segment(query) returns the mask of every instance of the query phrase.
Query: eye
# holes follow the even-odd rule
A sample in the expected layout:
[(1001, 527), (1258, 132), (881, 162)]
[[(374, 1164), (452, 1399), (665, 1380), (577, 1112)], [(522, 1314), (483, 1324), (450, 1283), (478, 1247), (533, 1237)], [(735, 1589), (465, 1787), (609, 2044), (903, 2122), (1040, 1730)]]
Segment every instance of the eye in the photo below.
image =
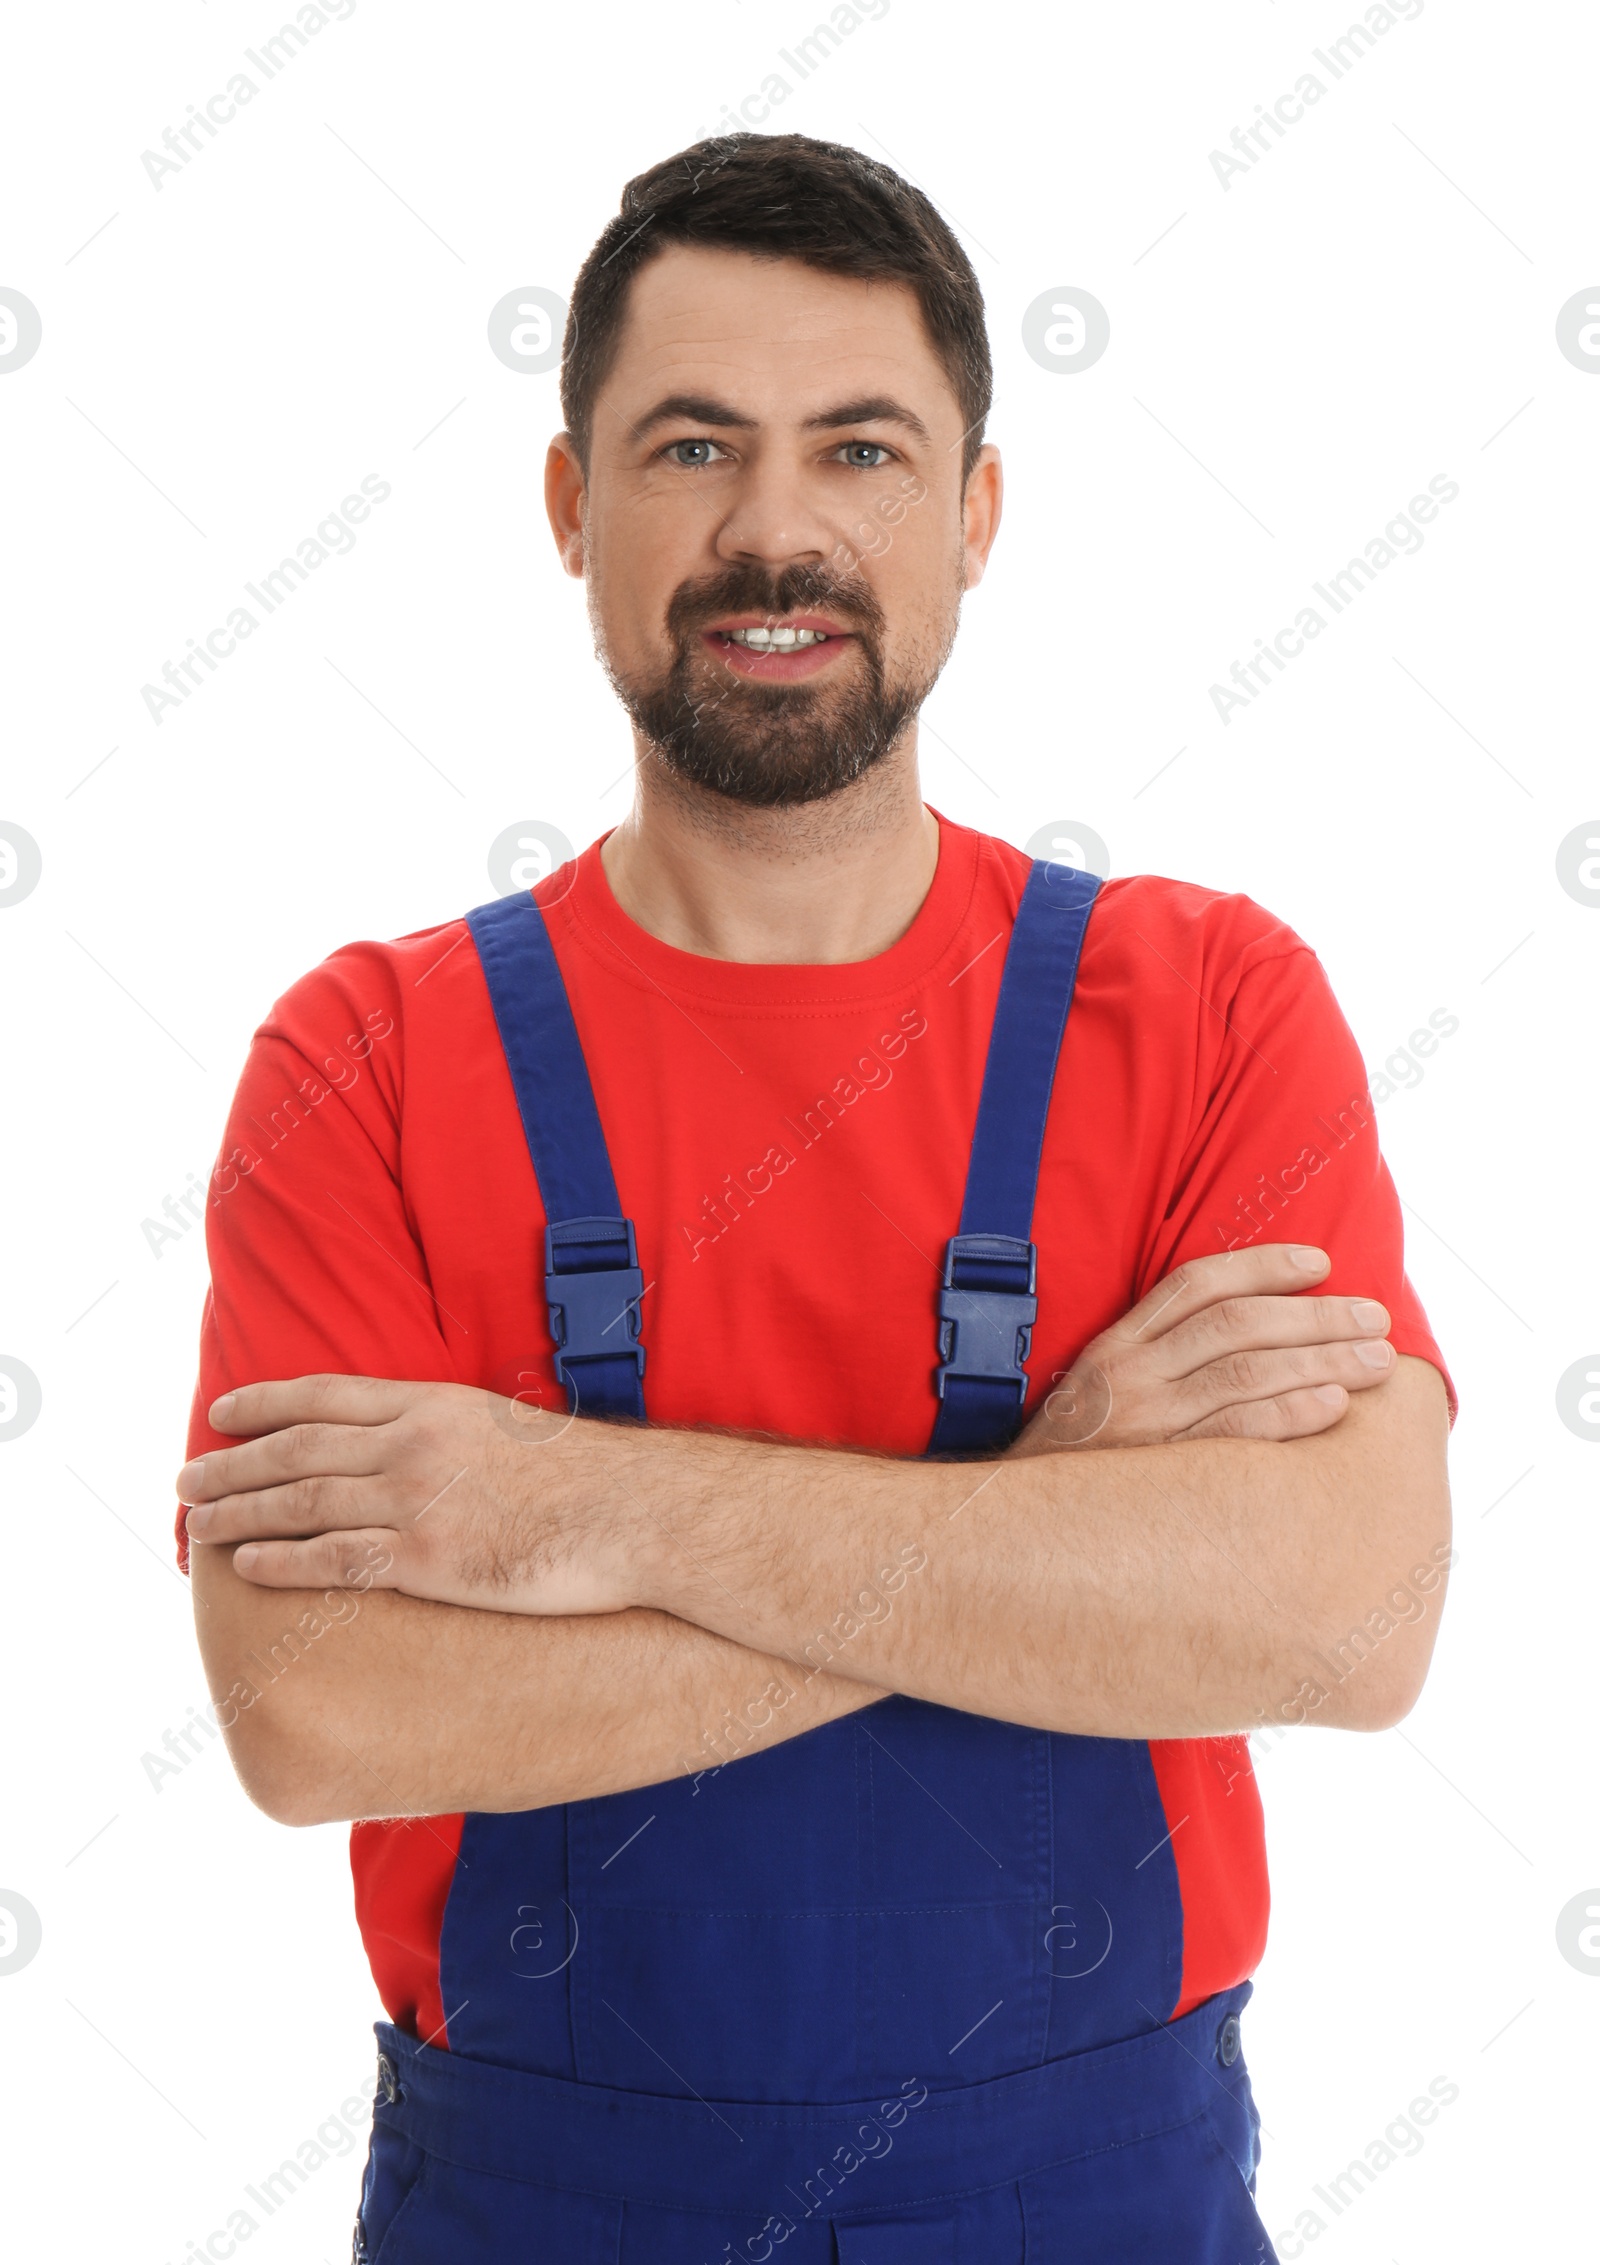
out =
[[(662, 452), (665, 459), (681, 468), (699, 468), (719, 458), (724, 453), (717, 444), (705, 437), (683, 440), (670, 444)], [(680, 451), (698, 451), (704, 453), (684, 455)]]
[[(883, 444), (854, 441), (842, 445), (835, 453), (851, 464), (852, 468), (867, 469), (876, 469), (893, 457), (893, 451)], [(876, 461), (866, 461), (867, 457)]]

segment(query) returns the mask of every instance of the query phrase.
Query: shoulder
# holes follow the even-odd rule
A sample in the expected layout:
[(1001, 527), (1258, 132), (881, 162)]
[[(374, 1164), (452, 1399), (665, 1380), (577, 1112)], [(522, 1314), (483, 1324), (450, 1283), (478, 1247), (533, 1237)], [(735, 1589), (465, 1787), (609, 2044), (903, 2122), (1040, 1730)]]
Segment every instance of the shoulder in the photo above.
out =
[(340, 945), (301, 975), (273, 1002), (256, 1035), (279, 1037), (296, 1044), (321, 1043), (331, 1035), (336, 1041), (346, 1024), (359, 1032), (386, 1023), (402, 1031), (432, 1007), (434, 999), (459, 991), (463, 971), (470, 981), (475, 972), (475, 954), (464, 949), (470, 934), (464, 916), (387, 940), (357, 939)]
[[(1244, 893), (1225, 892), (1155, 873), (1106, 879), (1097, 896), (1084, 942), (1079, 980), (1090, 985), (1127, 982), (1140, 973), (1152, 980), (1164, 965), (1172, 976), (1192, 982), (1202, 973), (1210, 990), (1219, 982), (1233, 983), (1264, 962), (1298, 955), (1314, 963), (1312, 948), (1284, 921)], [(980, 837), (992, 880), (1014, 908), (1020, 901), (1032, 862), (1024, 852), (994, 836)]]
[(1106, 880), (1097, 899), (1089, 931), (1097, 958), (1115, 964), (1163, 963), (1186, 975), (1202, 969), (1209, 978), (1238, 978), (1264, 962), (1296, 955), (1314, 956), (1309, 945), (1286, 922), (1246, 894), (1225, 892), (1161, 875), (1142, 874)]
[(464, 916), (391, 939), (356, 939), (340, 945), (291, 983), (270, 1007), (254, 1033), (244, 1084), (250, 1091), (288, 1076), (319, 1096), (326, 1087), (339, 1092), (373, 1128), (400, 1120), (410, 1070), (449, 1078), (457, 1055), (471, 1042), (484, 1001), (481, 976)]
[(1096, 900), (1080, 962), (1079, 997), (1090, 1018), (1101, 1018), (1147, 1061), (1192, 1059), (1202, 1082), (1241, 1051), (1254, 1061), (1264, 1059), (1263, 1042), (1290, 1027), (1319, 1030), (1337, 1014), (1320, 960), (1289, 924), (1243, 893), (1222, 892), (1157, 874), (1108, 879)]
[(1217, 891), (1155, 874), (1108, 880), (1096, 900), (1080, 962), (1078, 998), (1086, 1024), (1113, 1053), (1129, 1053), (1150, 1073), (1191, 1081), (1195, 1104), (1230, 1081), (1281, 1083), (1298, 1093), (1305, 1083), (1344, 1082), (1353, 1074), (1354, 1043), (1320, 958), (1294, 928), (1246, 894)]

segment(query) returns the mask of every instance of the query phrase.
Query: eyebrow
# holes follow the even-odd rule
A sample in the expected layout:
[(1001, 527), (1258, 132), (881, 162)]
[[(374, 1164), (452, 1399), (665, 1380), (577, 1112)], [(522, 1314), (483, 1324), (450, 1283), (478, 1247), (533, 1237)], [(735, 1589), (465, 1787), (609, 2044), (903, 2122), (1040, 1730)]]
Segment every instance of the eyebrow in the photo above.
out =
[[(880, 421), (898, 425), (929, 446), (932, 438), (925, 424), (909, 407), (890, 396), (881, 394), (864, 396), (836, 405), (803, 421), (802, 431), (823, 431), (849, 425)], [(737, 430), (754, 430), (759, 421), (710, 396), (685, 392), (665, 396), (635, 423), (633, 430), (641, 436), (663, 423), (682, 421)]]

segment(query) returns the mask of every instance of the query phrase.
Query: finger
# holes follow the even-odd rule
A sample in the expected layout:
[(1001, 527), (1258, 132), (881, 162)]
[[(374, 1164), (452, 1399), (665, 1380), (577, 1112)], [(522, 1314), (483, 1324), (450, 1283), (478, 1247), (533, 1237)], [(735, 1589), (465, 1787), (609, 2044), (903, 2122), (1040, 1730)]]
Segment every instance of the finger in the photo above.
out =
[(1226, 1298), (1295, 1293), (1325, 1278), (1331, 1264), (1326, 1253), (1311, 1245), (1265, 1244), (1186, 1260), (1165, 1278), (1104, 1334), (1113, 1341), (1144, 1344), (1164, 1334), (1199, 1311)]
[(193, 1504), (188, 1510), (186, 1524), (191, 1538), (213, 1543), (234, 1543), (269, 1538), (291, 1538), (372, 1527), (377, 1503), (371, 1483), (316, 1476), (256, 1491), (227, 1494), (216, 1501)]
[(1319, 1434), (1338, 1422), (1349, 1404), (1347, 1394), (1337, 1386), (1328, 1385), (1284, 1393), (1268, 1399), (1238, 1402), (1222, 1409), (1175, 1437), (1179, 1439), (1228, 1438), (1284, 1441)]
[(395, 1420), (428, 1386), (408, 1382), (331, 1374), (314, 1374), (293, 1379), (264, 1381), (242, 1385), (214, 1400), (207, 1413), (213, 1429), (227, 1433), (257, 1434), (280, 1430), (300, 1422), (376, 1424)]
[(1175, 1384), (1180, 1414), (1194, 1424), (1231, 1405), (1273, 1399), (1287, 1393), (1331, 1386), (1349, 1394), (1370, 1389), (1391, 1374), (1398, 1359), (1390, 1345), (1381, 1340), (1234, 1353), (1206, 1365)]
[(252, 1584), (270, 1588), (363, 1590), (399, 1586), (395, 1533), (382, 1528), (367, 1528), (340, 1534), (328, 1534), (302, 1541), (272, 1540), (244, 1545), (233, 1552), (233, 1569)]
[(194, 1458), (179, 1471), (176, 1483), (181, 1501), (194, 1504), (265, 1489), (280, 1482), (321, 1475), (371, 1475), (383, 1468), (394, 1437), (391, 1427), (311, 1422), (274, 1430), (234, 1448), (222, 1449)]
[(1171, 1380), (1192, 1374), (1208, 1362), (1230, 1354), (1292, 1346), (1307, 1347), (1336, 1342), (1383, 1339), (1392, 1321), (1387, 1308), (1374, 1299), (1359, 1297), (1255, 1297), (1224, 1299), (1203, 1309), (1159, 1339), (1152, 1353), (1156, 1373)]

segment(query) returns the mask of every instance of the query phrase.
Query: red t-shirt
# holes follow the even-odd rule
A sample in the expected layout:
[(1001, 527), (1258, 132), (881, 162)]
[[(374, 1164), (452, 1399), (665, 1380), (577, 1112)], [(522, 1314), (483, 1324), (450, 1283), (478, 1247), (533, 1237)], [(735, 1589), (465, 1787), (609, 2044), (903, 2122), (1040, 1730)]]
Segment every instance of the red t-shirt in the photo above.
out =
[[(1030, 861), (1010, 845), (942, 820), (938, 871), (915, 920), (885, 954), (848, 965), (743, 964), (684, 954), (636, 926), (615, 903), (595, 845), (539, 886), (626, 1213), (637, 1225), (650, 1417), (922, 1455), (934, 1423), (934, 1281), (956, 1226), (1002, 963)], [(392, 942), (346, 945), (289, 989), (255, 1034), (211, 1183), (206, 1225), (211, 1269), (188, 1453), (229, 1445), (204, 1414), (229, 1386), (323, 1371), (478, 1384), (560, 1405), (543, 1300), (543, 1211), (475, 948), (460, 919)], [(1040, 1253), (1029, 1411), (1086, 1343), (1182, 1260), (1259, 1238), (1317, 1243), (1333, 1260), (1327, 1291), (1372, 1294), (1390, 1309), (1394, 1347), (1444, 1366), (1403, 1266), (1400, 1206), (1380, 1154), (1361, 1058), (1314, 953), (1251, 899), (1143, 875), (1107, 882), (1092, 914), (1052, 1096), (1032, 1231)], [(1181, 2012), (1250, 1973), (1265, 1943), (1268, 1890), (1260, 1806), (1244, 1738), (1151, 1742), (1184, 1902)], [(375, 1823), (352, 1828), (358, 1911), (383, 2002), (407, 2028), (436, 2016), (438, 1932), (461, 1820), (422, 1833)]]

